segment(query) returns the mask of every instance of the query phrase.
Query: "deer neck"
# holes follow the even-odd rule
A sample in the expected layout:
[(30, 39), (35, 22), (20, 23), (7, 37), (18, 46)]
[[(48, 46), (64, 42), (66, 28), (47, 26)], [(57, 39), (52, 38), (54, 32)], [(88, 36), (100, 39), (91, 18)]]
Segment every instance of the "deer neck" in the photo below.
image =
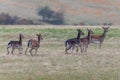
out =
[(40, 37), (38, 37), (38, 43), (40, 43)]
[(87, 38), (90, 42), (91, 38), (91, 34), (88, 30), (88, 34)]
[(78, 32), (77, 39), (80, 39), (81, 34), (79, 33)]
[(105, 30), (102, 35), (103, 39), (105, 37), (107, 32)]
[(23, 37), (19, 36), (19, 42), (22, 46), (22, 38)]

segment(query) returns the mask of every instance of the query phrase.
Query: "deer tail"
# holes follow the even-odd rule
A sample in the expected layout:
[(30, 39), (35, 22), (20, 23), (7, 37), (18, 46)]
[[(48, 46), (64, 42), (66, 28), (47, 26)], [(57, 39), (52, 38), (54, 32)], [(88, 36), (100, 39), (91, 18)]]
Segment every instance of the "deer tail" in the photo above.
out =
[(68, 39), (65, 43), (65, 45), (67, 48), (69, 44)]
[(31, 40), (29, 40), (27, 45), (29, 48), (32, 44)]
[(13, 47), (12, 46), (12, 45), (11, 41), (10, 41), (7, 46), (7, 48)]

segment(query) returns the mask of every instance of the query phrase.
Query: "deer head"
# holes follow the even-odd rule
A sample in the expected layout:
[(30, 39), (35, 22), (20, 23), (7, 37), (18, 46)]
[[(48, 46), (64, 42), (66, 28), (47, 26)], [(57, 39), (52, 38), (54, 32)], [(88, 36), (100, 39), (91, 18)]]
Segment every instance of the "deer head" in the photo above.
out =
[(20, 38), (24, 39), (23, 33), (22, 35), (20, 32), (19, 37), (22, 37)]
[(43, 39), (41, 34), (40, 33), (35, 35), (37, 36), (39, 40), (41, 39), (42, 40)]
[(85, 35), (84, 34), (81, 29), (77, 29), (78, 33), (80, 33), (81, 35)]
[(90, 29), (87, 28), (87, 30), (90, 34), (94, 34), (94, 32)]
[(102, 27), (106, 33), (107, 31), (108, 33), (109, 26), (107, 27)]

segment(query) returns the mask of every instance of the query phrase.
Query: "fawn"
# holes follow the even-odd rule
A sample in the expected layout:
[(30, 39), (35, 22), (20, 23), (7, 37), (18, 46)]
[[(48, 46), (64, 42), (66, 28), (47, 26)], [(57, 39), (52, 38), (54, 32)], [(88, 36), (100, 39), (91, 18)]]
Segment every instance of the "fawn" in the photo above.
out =
[(100, 35), (91, 35), (91, 43), (94, 43), (99, 44), (99, 48), (101, 48), (101, 46), (106, 36), (106, 34), (108, 31), (109, 27), (102, 27), (104, 30), (102, 34)]
[(12, 48), (11, 54), (12, 53), (13, 55), (14, 49), (18, 49), (20, 53), (18, 54), (21, 54), (23, 49), (22, 46), (22, 39), (25, 37), (21, 34), (19, 34), (19, 41), (10, 41), (7, 46), (7, 49), (8, 53), (6, 54), (9, 54), (9, 48)]
[(86, 37), (82, 38), (80, 38), (80, 42), (79, 46), (81, 49), (81, 53), (86, 52), (89, 44), (91, 40), (91, 35), (94, 34), (92, 30), (87, 28), (88, 33)]
[[(74, 47), (78, 47), (76, 46), (80, 43), (80, 39), (81, 35), (83, 35), (85, 34), (81, 31), (83, 30), (77, 29), (78, 33), (77, 38), (74, 38), (66, 40), (65, 45), (66, 46), (65, 53), (69, 53), (66, 51), (72, 48), (74, 49)], [(77, 50), (76, 49), (76, 51), (77, 51)]]
[(37, 34), (35, 35), (39, 38), (37, 40), (31, 39), (28, 41), (27, 47), (25, 52), (25, 56), (26, 55), (28, 48), (31, 48), (29, 51), (31, 55), (33, 55), (32, 52), (33, 49), (35, 49), (35, 54), (37, 54), (38, 49), (40, 46), (41, 39), (43, 39), (41, 35), (42, 34)]

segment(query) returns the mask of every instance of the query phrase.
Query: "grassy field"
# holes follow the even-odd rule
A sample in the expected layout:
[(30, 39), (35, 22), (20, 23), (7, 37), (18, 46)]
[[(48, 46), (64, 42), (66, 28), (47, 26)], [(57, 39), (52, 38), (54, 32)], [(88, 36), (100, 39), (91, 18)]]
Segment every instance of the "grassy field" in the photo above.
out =
[[(49, 27), (51, 26), (45, 27), (46, 26), (40, 27), (31, 26), (26, 27), (20, 26), (13, 27), (9, 26), (1, 26), (0, 29), (0, 80), (119, 80), (120, 78), (120, 32), (120, 28), (110, 28), (105, 40), (103, 44), (101, 49), (99, 49), (97, 44), (90, 44), (88, 50), (88, 52), (84, 54), (79, 51), (80, 52), (74, 52), (67, 55), (64, 54), (65, 47), (64, 44), (65, 40), (69, 39), (70, 38), (76, 37), (77, 33), (76, 28), (68, 27)], [(27, 41), (32, 38), (36, 38), (35, 34), (37, 33), (41, 33), (43, 37), (43, 39), (41, 42), (41, 47), (40, 47), (37, 55), (33, 56), (31, 56), (28, 52), (27, 55), (23, 55), (26, 48)], [(13, 56), (11, 53), (10, 55), (5, 55), (7, 54), (6, 47), (7, 43), (11, 40), (18, 40), (18, 34), (20, 33), (24, 34), (25, 39), (23, 41), (23, 45), (24, 51), (23, 49), (23, 54), (19, 55), (19, 53), (16, 49)], [(99, 27), (99, 28), (92, 27), (93, 31), (97, 34), (101, 34), (103, 30)], [(87, 33), (86, 28), (82, 27), (81, 29), (86, 33)]]

